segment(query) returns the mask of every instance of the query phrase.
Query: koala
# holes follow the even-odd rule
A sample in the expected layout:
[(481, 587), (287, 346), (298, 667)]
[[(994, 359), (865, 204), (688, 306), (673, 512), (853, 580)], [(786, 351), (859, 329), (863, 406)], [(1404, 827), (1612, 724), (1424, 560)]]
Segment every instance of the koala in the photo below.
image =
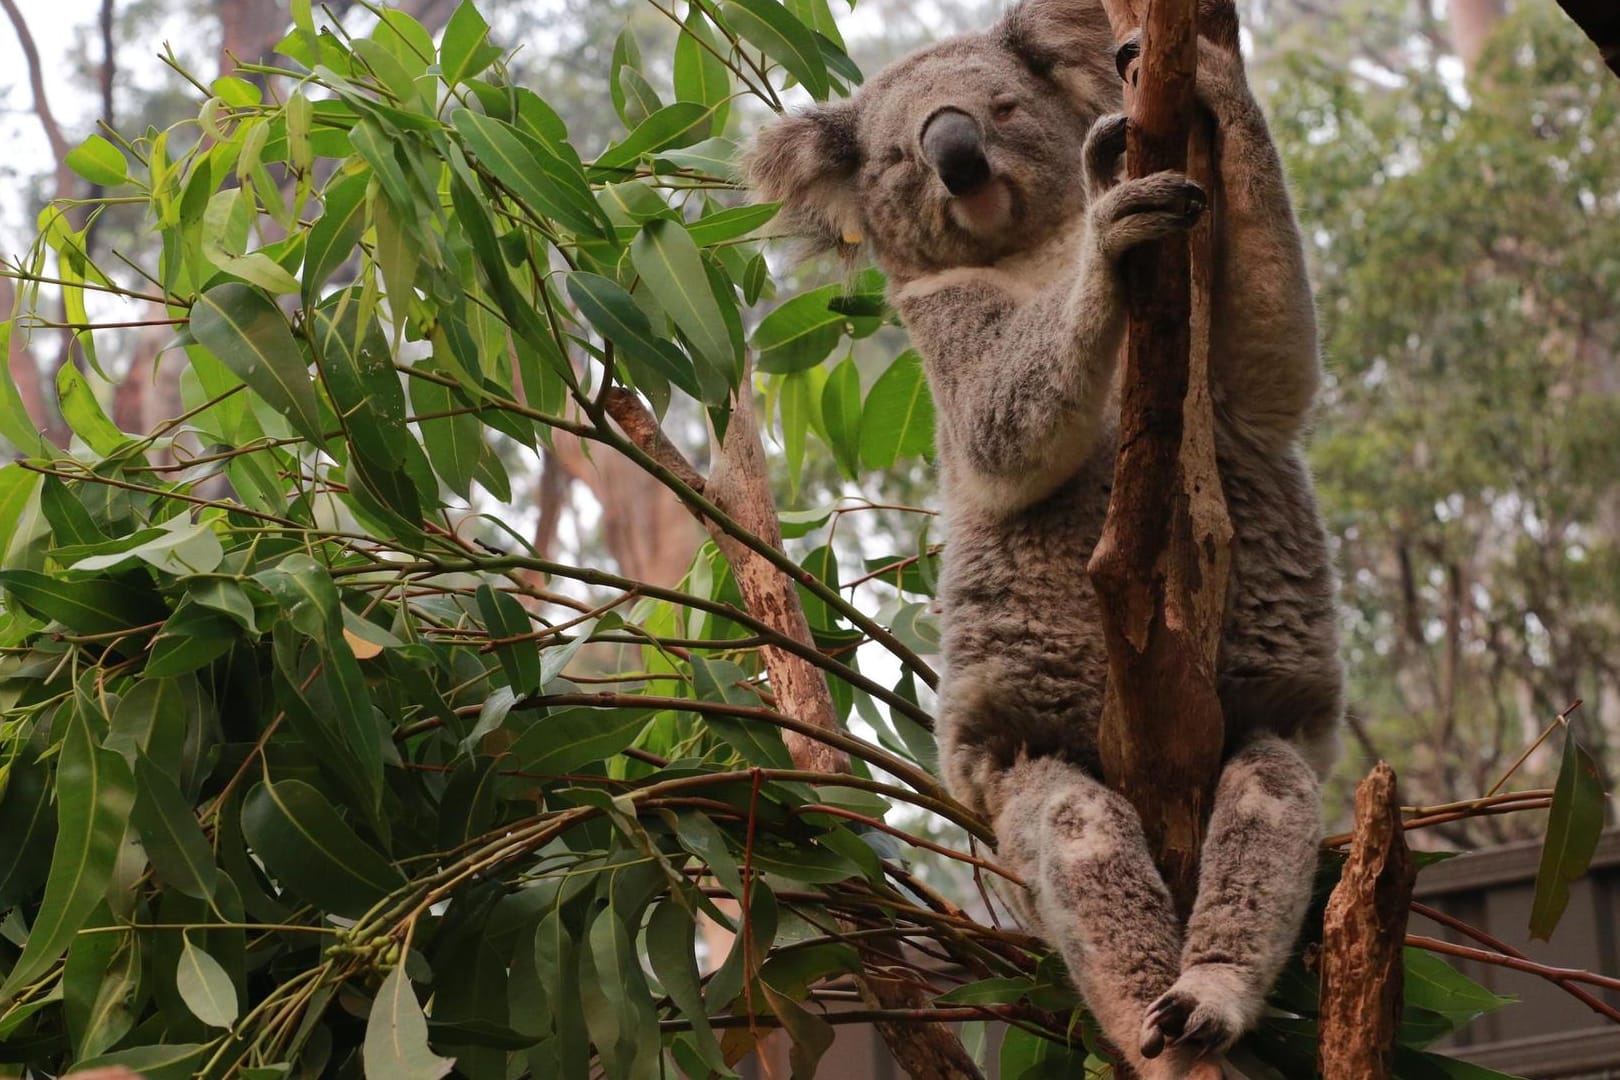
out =
[(1310, 894), (1321, 827), (1319, 786), (1336, 754), (1343, 707), (1332, 562), (1301, 448), (1321, 373), (1312, 295), (1282, 166), (1238, 55), (1200, 41), (1196, 97), (1216, 118), (1219, 189), (1211, 328), (1211, 379), (1218, 462), (1236, 538), (1217, 675), (1228, 735), (1193, 910), (1180, 921), (1129, 803), (1102, 783), (1097, 736), (1106, 678), (1105, 650), (1087, 565), (1107, 512), (1117, 448), (1119, 359), (1124, 331), (1120, 258), (1133, 247), (1189, 228), (1208, 207), (1203, 190), (1179, 173), (1119, 179), (1126, 123), (1111, 26), (1097, 0), (1022, 0), (989, 30), (951, 38), (894, 62), (848, 99), (779, 118), (751, 141), (744, 168), (757, 197), (782, 201), (782, 219), (816, 246), (867, 251), (889, 275), (891, 299), (922, 356), (936, 405), (938, 454), (947, 536), (940, 586), (945, 666), (937, 724), (942, 767), (952, 793), (994, 825), (998, 857), (1028, 885), (1014, 905), (1030, 927), (1058, 950), (1107, 1037), (1138, 1075), (1156, 1079), (1206, 1069), (1255, 1022), (1299, 931)]

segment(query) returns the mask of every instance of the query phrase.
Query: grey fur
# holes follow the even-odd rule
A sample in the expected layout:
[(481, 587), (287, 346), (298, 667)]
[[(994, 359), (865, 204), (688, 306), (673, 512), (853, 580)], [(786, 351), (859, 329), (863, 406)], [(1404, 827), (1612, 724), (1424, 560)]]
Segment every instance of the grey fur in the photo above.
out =
[[(1180, 1077), (1195, 1059), (1218, 1054), (1254, 1022), (1297, 933), (1308, 897), (1321, 821), (1317, 785), (1336, 755), (1343, 694), (1329, 553), (1300, 448), (1320, 375), (1314, 312), (1300, 238), (1277, 155), (1237, 57), (1201, 42), (1198, 95), (1215, 116), (1223, 185), (1211, 340), (1218, 457), (1236, 537), (1218, 673), (1229, 738), (1194, 911), (1187, 928), (1178, 927), (1130, 806), (1098, 782), (1097, 732), (1106, 662), (1086, 565), (1106, 514), (1117, 441), (1117, 361), (1123, 330), (1118, 258), (1132, 246), (1189, 226), (1203, 207), (1202, 193), (1178, 174), (1117, 181), (1121, 96), (1107, 21), (1099, 6), (1074, 0), (1025, 0), (991, 31), (956, 37), (902, 59), (875, 76), (851, 101), (785, 118), (755, 139), (746, 165), (758, 195), (784, 201), (789, 220), (821, 244), (864, 245), (891, 276), (892, 298), (924, 359), (934, 398), (948, 537), (941, 587), (946, 675), (940, 698), (940, 755), (951, 791), (995, 824), (1000, 855), (1030, 886), (1020, 914), (1061, 953), (1105, 1030), (1144, 1077)], [(923, 125), (942, 108), (960, 109), (979, 124), (995, 181), (983, 196), (953, 201), (918, 152)]]

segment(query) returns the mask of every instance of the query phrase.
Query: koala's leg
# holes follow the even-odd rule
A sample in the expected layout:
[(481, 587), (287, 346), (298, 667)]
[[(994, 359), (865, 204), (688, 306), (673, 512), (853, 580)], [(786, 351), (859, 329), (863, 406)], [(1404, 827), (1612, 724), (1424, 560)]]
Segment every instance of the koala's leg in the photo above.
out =
[(1270, 734), (1252, 741), (1227, 762), (1218, 784), (1213, 811), (1202, 854), (1198, 892), (1183, 946), (1180, 975), (1173, 987), (1150, 1007), (1141, 1030), (1141, 1052), (1154, 1057), (1167, 1046), (1198, 1054), (1222, 1051), (1258, 1020), (1266, 996), (1291, 951), (1309, 902), (1322, 827), (1317, 775), (1292, 745)]
[(1148, 1062), (1138, 1052), (1139, 1033), (1149, 1006), (1176, 981), (1181, 943), (1171, 898), (1150, 856), (1137, 815), (1128, 801), (1073, 765), (1048, 757), (1020, 761), (1000, 780), (994, 824), (1000, 861), (1023, 879), (1029, 889), (1023, 903), (1014, 904), (1036, 933), (1060, 951), (1070, 974), (1108, 1037), (1144, 1080), (1184, 1076), (1185, 1065), (1168, 1061)]

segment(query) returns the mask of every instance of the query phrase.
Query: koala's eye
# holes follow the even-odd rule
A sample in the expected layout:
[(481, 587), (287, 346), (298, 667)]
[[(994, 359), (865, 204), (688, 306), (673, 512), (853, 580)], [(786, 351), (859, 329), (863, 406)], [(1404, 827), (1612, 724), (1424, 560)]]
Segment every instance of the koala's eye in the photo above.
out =
[(1016, 98), (1003, 96), (993, 100), (991, 106), (992, 117), (997, 123), (1009, 121), (1018, 111), (1020, 106)]

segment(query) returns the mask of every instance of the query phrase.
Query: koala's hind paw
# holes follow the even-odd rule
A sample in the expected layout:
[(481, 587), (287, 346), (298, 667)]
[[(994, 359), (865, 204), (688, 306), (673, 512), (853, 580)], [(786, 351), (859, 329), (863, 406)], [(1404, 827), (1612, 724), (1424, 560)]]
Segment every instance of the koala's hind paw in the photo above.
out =
[(1089, 198), (1093, 201), (1114, 185), (1126, 146), (1127, 118), (1124, 113), (1112, 113), (1100, 117), (1091, 127), (1087, 134), (1083, 148), (1085, 176)]
[(1146, 177), (1124, 181), (1093, 205), (1093, 218), (1103, 253), (1113, 259), (1133, 247), (1192, 227), (1207, 206), (1207, 197), (1200, 186), (1179, 173), (1167, 171)]
[(1223, 1051), (1240, 1036), (1249, 1022), (1242, 1005), (1245, 990), (1237, 973), (1222, 965), (1190, 967), (1171, 989), (1149, 1007), (1142, 1024), (1140, 1050), (1144, 1057), (1151, 1059), (1168, 1050), (1182, 1049), (1198, 1057)]

